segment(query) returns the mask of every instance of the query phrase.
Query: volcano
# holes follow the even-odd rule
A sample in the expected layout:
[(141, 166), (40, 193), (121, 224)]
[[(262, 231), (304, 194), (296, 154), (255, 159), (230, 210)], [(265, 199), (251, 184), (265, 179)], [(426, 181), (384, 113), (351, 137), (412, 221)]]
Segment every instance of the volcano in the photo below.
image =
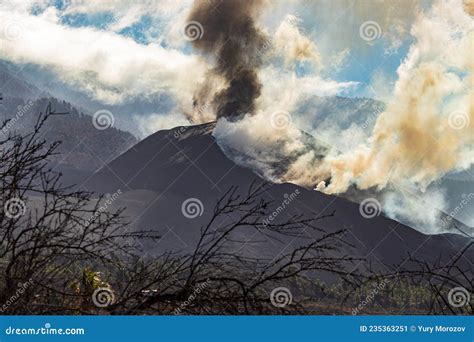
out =
[[(428, 262), (438, 259), (449, 260), (471, 242), (469, 238), (455, 234), (425, 235), (410, 227), (386, 217), (381, 213), (370, 218), (361, 215), (360, 205), (345, 199), (286, 183), (270, 183), (251, 170), (234, 163), (221, 149), (212, 135), (214, 123), (161, 130), (143, 140), (91, 176), (84, 185), (90, 190), (102, 193), (116, 193), (119, 189), (121, 194), (113, 203), (113, 207), (126, 207), (125, 213), (133, 229), (151, 229), (161, 232), (162, 238), (157, 244), (145, 246), (150, 253), (174, 252), (187, 251), (193, 248), (199, 236), (200, 227), (211, 218), (216, 201), (231, 187), (236, 186), (243, 192), (253, 183), (269, 185), (263, 197), (273, 202), (269, 212), (279, 213), (276, 221), (295, 214), (307, 217), (326, 216), (318, 222), (322, 230), (329, 232), (346, 229), (345, 238), (351, 245), (346, 251), (357, 257), (364, 258), (379, 268), (392, 269), (394, 265), (402, 263), (409, 255)], [(260, 256), (275, 257), (288, 247), (300, 243), (298, 238), (282, 241), (273, 241), (258, 235), (244, 233), (235, 244), (236, 250)], [(202, 206), (198, 216), (190, 218), (183, 215), (182, 206), (187, 199), (198, 199)], [(291, 196), (292, 202), (281, 211), (277, 208)], [(471, 249), (466, 255), (471, 259), (474, 255)], [(306, 239), (311, 239), (311, 232), (307, 233)]]

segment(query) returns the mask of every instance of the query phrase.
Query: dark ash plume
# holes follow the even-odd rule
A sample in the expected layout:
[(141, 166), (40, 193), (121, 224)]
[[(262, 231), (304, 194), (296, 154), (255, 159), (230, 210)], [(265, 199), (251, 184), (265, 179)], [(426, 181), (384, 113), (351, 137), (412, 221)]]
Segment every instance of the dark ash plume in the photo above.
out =
[[(252, 113), (255, 108), (255, 101), (260, 95), (262, 86), (258, 78), (257, 70), (262, 64), (262, 54), (258, 52), (266, 42), (265, 34), (255, 25), (255, 18), (264, 4), (264, 0), (216, 0), (204, 1), (196, 0), (187, 20), (199, 22), (203, 28), (203, 34), (201, 38), (193, 41), (194, 47), (209, 55), (214, 56), (216, 60), (216, 64), (209, 76), (218, 75), (223, 77), (226, 81), (226, 88), (215, 94), (212, 103), (215, 108), (217, 118), (225, 117), (233, 121), (237, 120), (247, 113)], [(202, 106), (202, 100), (200, 94), (194, 100), (195, 105)]]

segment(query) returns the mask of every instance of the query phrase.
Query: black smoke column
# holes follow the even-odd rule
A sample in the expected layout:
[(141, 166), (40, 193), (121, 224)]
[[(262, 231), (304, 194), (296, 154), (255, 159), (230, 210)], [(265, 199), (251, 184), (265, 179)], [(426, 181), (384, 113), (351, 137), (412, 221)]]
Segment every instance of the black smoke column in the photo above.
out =
[[(255, 18), (263, 7), (264, 1), (258, 0), (196, 0), (188, 18), (189, 21), (197, 21), (203, 26), (203, 34), (201, 38), (193, 41), (194, 47), (210, 55), (214, 55), (216, 59), (216, 65), (211, 72), (222, 76), (227, 82), (227, 88), (218, 93), (214, 96), (213, 103), (218, 118), (224, 117), (234, 122), (247, 113), (252, 113), (255, 108), (255, 101), (260, 95), (262, 86), (257, 75), (257, 70), (262, 64), (262, 55), (261, 50), (266, 41), (264, 33), (255, 24)], [(199, 98), (194, 100), (199, 102)]]

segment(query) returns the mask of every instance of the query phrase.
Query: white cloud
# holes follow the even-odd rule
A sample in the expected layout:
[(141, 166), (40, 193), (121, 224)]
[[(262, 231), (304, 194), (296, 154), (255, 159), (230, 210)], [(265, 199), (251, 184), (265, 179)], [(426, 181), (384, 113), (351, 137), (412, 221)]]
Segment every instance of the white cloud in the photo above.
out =
[(189, 6), (192, 0), (179, 1), (171, 0), (149, 1), (114, 0), (112, 1), (71, 1), (62, 13), (65, 14), (93, 14), (109, 12), (114, 15), (114, 22), (109, 28), (114, 31), (118, 31), (126, 27), (128, 27), (138, 22), (145, 15), (158, 19), (163, 22), (168, 19), (175, 20), (177, 15), (183, 12), (183, 9)]
[[(166, 49), (155, 43), (144, 45), (110, 31), (102, 31), (88, 27), (74, 28), (58, 24), (55, 10), (51, 9), (39, 16), (35, 16), (18, 11), (13, 12), (0, 7), (0, 14), (2, 30), (0, 30), (0, 58), (19, 64), (32, 63), (52, 70), (64, 82), (78, 88), (91, 96), (107, 104), (116, 104), (132, 98), (153, 96), (162, 92), (170, 93), (183, 107), (190, 106), (195, 85), (202, 79), (206, 68), (205, 62), (196, 56), (189, 56), (176, 49)], [(10, 31), (20, 33), (12, 37), (8, 35)]]

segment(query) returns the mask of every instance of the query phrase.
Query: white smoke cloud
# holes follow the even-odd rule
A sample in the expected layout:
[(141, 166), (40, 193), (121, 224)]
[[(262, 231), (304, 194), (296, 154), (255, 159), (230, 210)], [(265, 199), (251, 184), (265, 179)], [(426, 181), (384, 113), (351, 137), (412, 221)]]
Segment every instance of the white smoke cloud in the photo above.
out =
[[(292, 82), (284, 83), (291, 88), (280, 93), (279, 101), (260, 101), (261, 109), (257, 116), (240, 123), (221, 123), (230, 134), (227, 138), (217, 127), (216, 134), (222, 144), (255, 156), (261, 163), (263, 155), (271, 161), (283, 153), (288, 157), (298, 155), (280, 180), (317, 188), (327, 193), (338, 194), (344, 193), (351, 187), (362, 189), (378, 189), (386, 214), (432, 232), (439, 232), (439, 214), (446, 206), (442, 190), (425, 191), (426, 187), (449, 172), (467, 169), (474, 161), (474, 95), (472, 90), (474, 66), (472, 58), (472, 42), (474, 38), (474, 21), (465, 10), (462, 2), (454, 0), (440, 0), (432, 5), (429, 11), (419, 12), (410, 32), (414, 40), (406, 58), (398, 69), (398, 78), (385, 110), (379, 115), (369, 138), (363, 142), (361, 134), (356, 140), (360, 145), (342, 146), (343, 154), (335, 147), (322, 160), (315, 151), (304, 151), (301, 133), (294, 126), (295, 119), (284, 129), (277, 132), (268, 127), (272, 113), (279, 108), (291, 113), (304, 95), (299, 88), (291, 89)], [(259, 166), (266, 175), (275, 175), (271, 171), (271, 162)], [(329, 130), (331, 136), (342, 139), (341, 131)], [(351, 127), (342, 133), (356, 132), (357, 128)], [(387, 185), (394, 183), (398, 185), (394, 188)], [(321, 183), (330, 178), (329, 184)], [(267, 155), (262, 151), (271, 151)]]
[(186, 126), (192, 124), (180, 111), (172, 111), (168, 113), (154, 113), (146, 115), (135, 115), (134, 119), (138, 124), (138, 126), (143, 136), (147, 136), (156, 132), (160, 130), (170, 129), (174, 127), (181, 126)]
[[(331, 177), (330, 183), (324, 187), (319, 184), (319, 189), (327, 193), (344, 193), (352, 186), (362, 189), (378, 188), (386, 214), (402, 222), (411, 223), (424, 232), (438, 233), (449, 228), (440, 225), (440, 212), (446, 209), (446, 200), (441, 189), (424, 191), (429, 185), (449, 172), (464, 170), (474, 163), (474, 134), (473, 63), (471, 58), (474, 22), (464, 10), (461, 1), (438, 1), (428, 13), (420, 13), (410, 30), (415, 40), (405, 60), (398, 69), (398, 79), (386, 110), (378, 118), (370, 138), (358, 147), (340, 155), (332, 155), (327, 157), (323, 166), (309, 174), (306, 168), (310, 165), (301, 165), (289, 174), (293, 181), (306, 184)], [(455, 119), (451, 120), (453, 113), (458, 113), (458, 127), (453, 127)], [(393, 183), (397, 184), (394, 190), (386, 186)]]
[(431, 189), (422, 193), (411, 185), (411, 189), (397, 185), (394, 191), (387, 191), (381, 194), (384, 213), (390, 217), (395, 219), (400, 222), (415, 223), (417, 229), (426, 234), (434, 234), (446, 232), (448, 227), (444, 227), (444, 225), (440, 225), (440, 220), (439, 216), (440, 212), (446, 208), (447, 204), (444, 191), (441, 189)]
[[(338, 82), (331, 80), (326, 80), (316, 75), (297, 77), (294, 72), (269, 66), (260, 71), (259, 75), (263, 84), (262, 93), (257, 102), (258, 109), (254, 115), (248, 115), (242, 120), (235, 122), (230, 122), (224, 119), (219, 120), (214, 131), (214, 135), (219, 143), (224, 149), (237, 151), (247, 158), (236, 161), (258, 170), (267, 177), (275, 180), (272, 164), (289, 156), (304, 154), (306, 147), (302, 140), (302, 132), (295, 123), (298, 119), (294, 112), (305, 100), (317, 96), (330, 96), (338, 94), (358, 86), (358, 82)], [(315, 152), (309, 152), (308, 159)]]
[[(387, 110), (379, 116), (370, 140), (357, 150), (327, 160), (331, 174), (331, 184), (326, 188), (326, 192), (333, 193), (344, 192), (353, 184), (362, 189), (373, 187), (384, 188), (390, 178), (399, 183), (407, 179), (424, 189), (432, 182), (452, 170), (463, 170), (474, 162), (473, 146), (474, 138), (474, 111), (472, 100), (472, 82), (473, 64), (471, 56), (474, 22), (463, 9), (461, 1), (442, 1), (435, 4), (428, 15), (420, 14), (411, 31), (416, 40), (410, 49), (407, 57), (398, 70), (398, 80), (392, 97), (387, 106)], [(448, 116), (455, 110), (465, 114), (466, 124), (459, 129), (453, 129)]]

